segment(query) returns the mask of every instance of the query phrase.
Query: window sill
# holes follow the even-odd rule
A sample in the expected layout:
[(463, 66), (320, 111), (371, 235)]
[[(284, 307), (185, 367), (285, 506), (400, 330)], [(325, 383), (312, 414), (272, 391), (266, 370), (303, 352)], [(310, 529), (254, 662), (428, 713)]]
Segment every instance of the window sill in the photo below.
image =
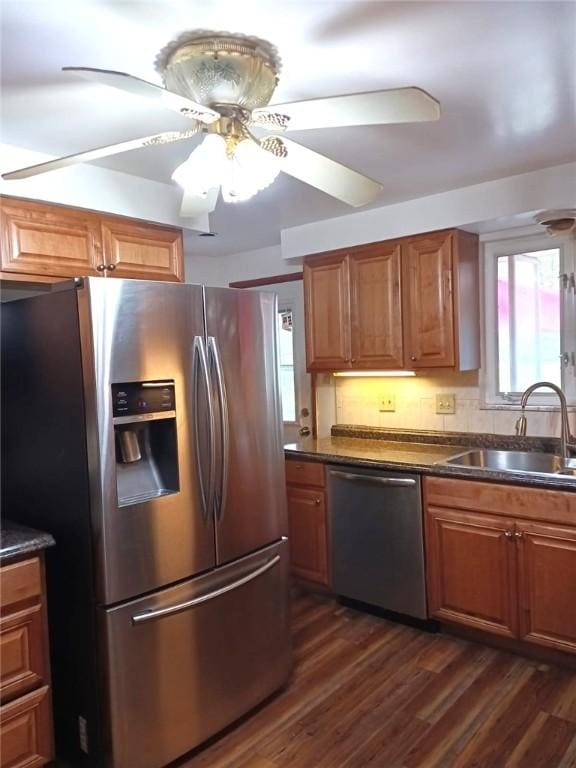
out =
[[(519, 403), (479, 403), (479, 410), (510, 411), (515, 412), (519, 412), (523, 410)], [(523, 409), (527, 412), (560, 412), (560, 406), (556, 405), (529, 404)], [(568, 404), (568, 413), (576, 413), (576, 405)]]

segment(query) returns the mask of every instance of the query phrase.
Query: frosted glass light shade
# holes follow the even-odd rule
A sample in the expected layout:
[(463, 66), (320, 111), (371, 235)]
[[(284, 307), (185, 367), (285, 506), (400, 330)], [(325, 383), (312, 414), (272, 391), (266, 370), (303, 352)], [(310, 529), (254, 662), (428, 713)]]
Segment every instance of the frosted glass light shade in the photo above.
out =
[(247, 200), (272, 183), (280, 172), (280, 159), (260, 147), (257, 143), (250, 139), (241, 140), (234, 149), (232, 156), (227, 155), (226, 142), (219, 134), (208, 134), (200, 146), (191, 153), (189, 158), (174, 171), (172, 178), (189, 194), (205, 197), (209, 189), (220, 187), (224, 202), (239, 202)]

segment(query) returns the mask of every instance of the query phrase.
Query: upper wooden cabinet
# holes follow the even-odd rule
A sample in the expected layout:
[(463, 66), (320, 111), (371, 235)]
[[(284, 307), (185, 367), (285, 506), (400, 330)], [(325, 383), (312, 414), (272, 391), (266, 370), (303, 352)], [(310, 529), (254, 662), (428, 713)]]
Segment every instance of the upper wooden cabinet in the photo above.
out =
[(182, 238), (180, 230), (163, 228), (117, 219), (108, 219), (102, 222), (102, 238), (104, 262), (107, 266), (114, 265), (114, 275), (118, 277), (128, 277), (159, 280), (183, 280), (182, 267), (183, 262), (182, 247)]
[(384, 368), (402, 368), (404, 364), (402, 322), (401, 269), (401, 249), (398, 243), (385, 243), (376, 248), (372, 247), (359, 250), (349, 257), (351, 304), (351, 366), (357, 368), (375, 369)]
[(344, 253), (315, 260), (314, 265), (304, 264), (305, 319), (307, 364), (310, 370), (337, 370), (350, 367), (350, 295), (348, 258)]
[(0, 202), (1, 228), (1, 266), (3, 272), (69, 277), (98, 275), (98, 265), (102, 262), (100, 230), (96, 217), (89, 213), (71, 209), (26, 201), (1, 198)]
[[(306, 307), (307, 363), (310, 371), (352, 369), (393, 369), (442, 368), (465, 370), (479, 368), (479, 316), (478, 241), (476, 235), (456, 230), (455, 229), (373, 244), (306, 258), (304, 272)], [(327, 268), (337, 269), (339, 280), (326, 278)]]
[(18, 199), (2, 197), (0, 203), (1, 252), (0, 257), (3, 276), (17, 275), (44, 278), (71, 278), (81, 276), (112, 276), (164, 280), (183, 280), (182, 234), (180, 230), (138, 222), (118, 217), (110, 217), (87, 211)]

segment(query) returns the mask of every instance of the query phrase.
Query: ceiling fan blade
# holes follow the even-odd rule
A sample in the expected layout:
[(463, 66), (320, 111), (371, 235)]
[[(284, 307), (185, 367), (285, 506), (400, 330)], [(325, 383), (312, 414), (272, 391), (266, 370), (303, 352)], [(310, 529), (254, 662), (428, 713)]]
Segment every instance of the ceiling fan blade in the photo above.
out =
[(251, 121), (270, 130), (294, 130), (427, 121), (437, 120), (440, 116), (440, 103), (421, 88), (410, 87), (322, 98), (276, 105), (257, 109), (252, 112)]
[[(263, 148), (281, 158), (280, 165), (282, 171), (352, 206), (357, 207), (367, 204), (376, 198), (383, 188), (381, 184), (366, 176), (297, 143), (284, 137), (270, 137), (260, 142)], [(285, 154), (281, 151), (278, 143), (284, 146)]]
[(184, 192), (180, 212), (180, 216), (184, 218), (195, 218), (203, 214), (211, 213), (215, 209), (219, 192), (219, 186), (208, 190), (205, 197), (194, 195)]
[(202, 128), (198, 125), (186, 131), (176, 132), (167, 132), (102, 147), (66, 156), (2, 174), (1, 177), (6, 180), (23, 179), (43, 173), (125, 152), (144, 147), (169, 143), (190, 138), (199, 132)]
[(63, 71), (70, 71), (88, 80), (119, 89), (136, 95), (155, 100), (162, 106), (204, 123), (209, 124), (220, 118), (220, 114), (214, 110), (157, 85), (133, 76), (127, 73), (83, 67), (63, 67)]

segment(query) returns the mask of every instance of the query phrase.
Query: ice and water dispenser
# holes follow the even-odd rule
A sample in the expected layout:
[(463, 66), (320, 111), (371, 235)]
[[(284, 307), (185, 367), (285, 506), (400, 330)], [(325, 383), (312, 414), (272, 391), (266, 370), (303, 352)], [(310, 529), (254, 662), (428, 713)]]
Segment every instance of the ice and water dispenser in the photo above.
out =
[(119, 506), (130, 505), (179, 491), (175, 393), (173, 381), (148, 381), (112, 384), (113, 418), (115, 437), (117, 492)]

